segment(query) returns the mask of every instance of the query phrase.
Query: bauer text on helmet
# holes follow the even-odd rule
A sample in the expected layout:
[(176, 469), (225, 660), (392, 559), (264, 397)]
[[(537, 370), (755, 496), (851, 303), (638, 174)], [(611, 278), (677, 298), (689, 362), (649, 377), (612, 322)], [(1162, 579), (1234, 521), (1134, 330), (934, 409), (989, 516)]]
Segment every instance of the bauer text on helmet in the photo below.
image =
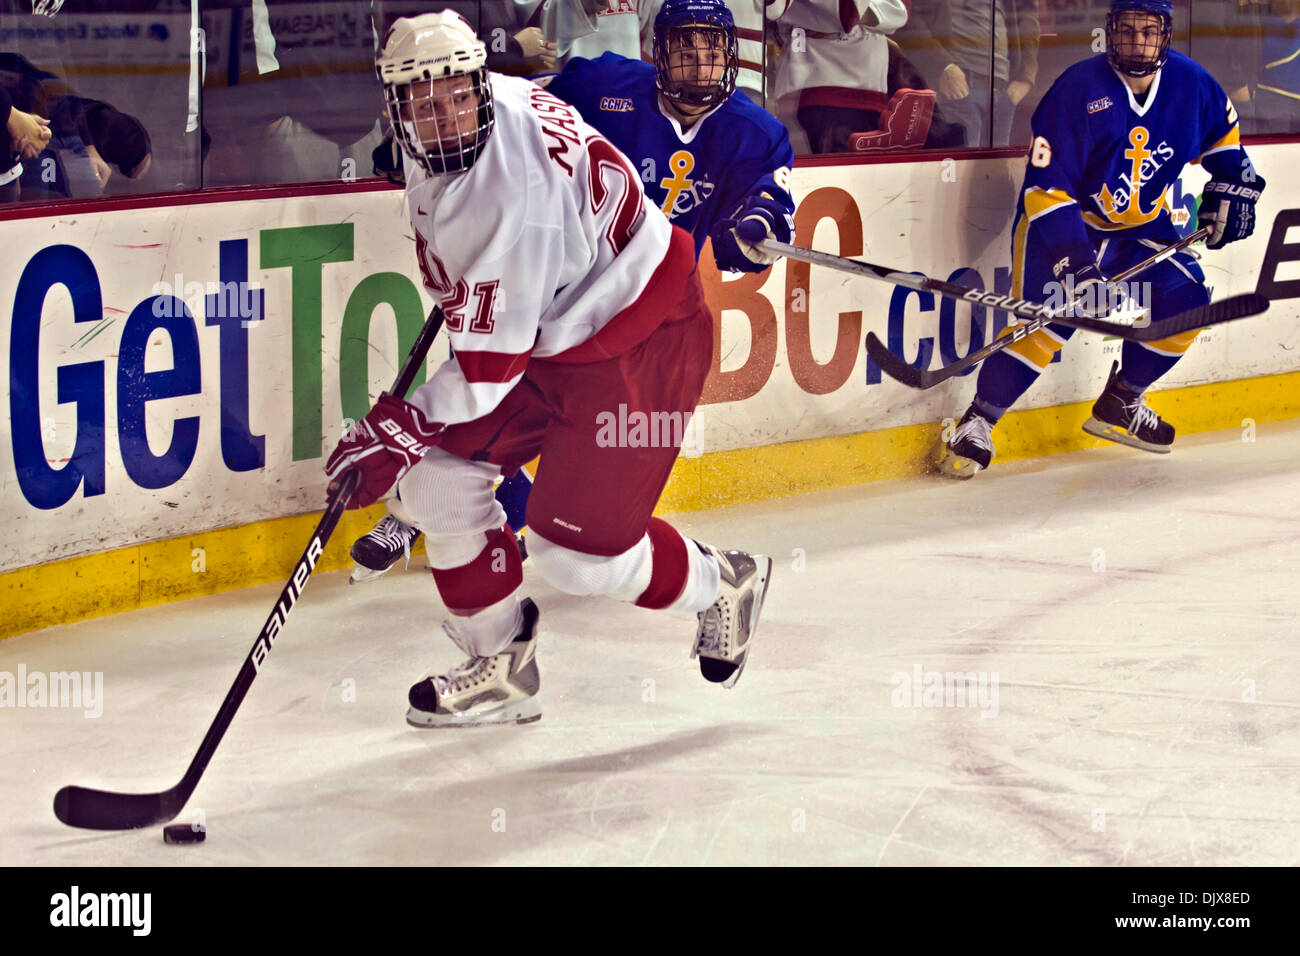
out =
[(658, 88), (665, 97), (680, 107), (697, 108), (712, 107), (726, 100), (734, 91), (739, 62), (734, 20), (723, 0), (666, 0), (654, 21), (654, 56)]
[(467, 22), (452, 10), (396, 20), (389, 29), (375, 67), (383, 88), (390, 122), (405, 154), (431, 175), (467, 171), (486, 145), (493, 123), (493, 105), (486, 67), (486, 49)]

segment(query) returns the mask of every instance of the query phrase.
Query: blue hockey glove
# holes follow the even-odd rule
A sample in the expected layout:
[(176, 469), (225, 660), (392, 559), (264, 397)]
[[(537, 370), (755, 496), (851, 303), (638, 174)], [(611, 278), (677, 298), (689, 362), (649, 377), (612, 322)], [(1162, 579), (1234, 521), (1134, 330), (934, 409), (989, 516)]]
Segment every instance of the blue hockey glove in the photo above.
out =
[(718, 267), (724, 271), (760, 272), (766, 269), (779, 257), (764, 251), (756, 244), (769, 237), (788, 244), (793, 234), (793, 219), (783, 204), (763, 192), (747, 199), (734, 218), (721, 220), (715, 224), (710, 234)]
[(1045, 289), (1045, 303), (1064, 316), (1103, 317), (1109, 312), (1110, 292), (1106, 278), (1096, 264), (1094, 251), (1087, 245), (1056, 246), (1048, 251), (1055, 283)]
[(1105, 276), (1095, 264), (1089, 263), (1074, 273), (1071, 278), (1072, 294), (1071, 305), (1071, 315), (1095, 318), (1105, 317), (1110, 311), (1110, 291)]
[(1253, 233), (1255, 224), (1255, 207), (1265, 185), (1263, 178), (1257, 174), (1247, 161), (1244, 175), (1232, 179), (1214, 178), (1208, 182), (1201, 196), (1198, 214), (1198, 227), (1208, 225), (1213, 229), (1207, 241), (1207, 249), (1217, 249), (1231, 242), (1246, 238)]
[(403, 159), (401, 148), (392, 134), (372, 150), (373, 175), (384, 176), (392, 183), (396, 185), (405, 185)]

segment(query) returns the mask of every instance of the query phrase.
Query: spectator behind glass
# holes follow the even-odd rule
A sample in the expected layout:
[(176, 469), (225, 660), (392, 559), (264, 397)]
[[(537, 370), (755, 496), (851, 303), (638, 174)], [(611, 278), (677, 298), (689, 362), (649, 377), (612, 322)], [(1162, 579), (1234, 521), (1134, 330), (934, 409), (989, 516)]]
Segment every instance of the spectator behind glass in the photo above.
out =
[(204, 124), (213, 139), (204, 167), (204, 184), (286, 183), (364, 175), (370, 150), (380, 141), (378, 82), (373, 69), (374, 38), (369, 0), (323, 0), (310, 6), (297, 0), (204, 0), (204, 12), (228, 8), (232, 22), (243, 24), (222, 65), (209, 60), (203, 91)]
[(54, 133), (48, 149), (23, 175), (21, 185), (24, 200), (40, 200), (101, 195), (106, 189), (116, 169), (124, 178), (137, 179), (149, 170), (152, 158), (150, 138), (142, 123), (107, 103), (66, 94), (50, 104), (51, 127)]
[(381, 43), (393, 21), (401, 17), (410, 17), (435, 10), (452, 9), (473, 26), (485, 45), (489, 70), (514, 76), (532, 76), (555, 72), (557, 65), (557, 45), (547, 38), (540, 25), (542, 13), (540, 0), (450, 0), (443, 2), (424, 0), (377, 0), (372, 7), (376, 34)]
[[(913, 0), (909, 34), (928, 33), (928, 42), (907, 45), (910, 57), (938, 98), (936, 113), (944, 121), (962, 126), (965, 131), (964, 146), (1009, 146), (1016, 106), (1027, 96), (1037, 79), (1040, 30), (1035, 0)], [(989, 95), (990, 77), (993, 89), (992, 101)], [(990, 71), (990, 36), (993, 41)]]
[(3, 151), (0, 151), (0, 203), (13, 202), (19, 198), (19, 178), (24, 171), (23, 160), (37, 157), (51, 137), (48, 121), (41, 117), (20, 109), (14, 105), (11, 91), (0, 86), (0, 120), (4, 121)]
[(888, 102), (889, 45), (886, 36), (905, 24), (908, 14), (902, 0), (787, 0), (778, 0), (768, 8), (769, 17), (775, 16), (783, 51), (776, 64), (771, 87), (778, 117), (790, 125), (789, 116), (793, 112), (813, 154), (849, 151), (850, 134), (877, 129), (881, 114)]
[(114, 167), (125, 177), (135, 180), (147, 172), (151, 164), (152, 148), (148, 132), (139, 120), (118, 110), (110, 104), (76, 96), (64, 96), (51, 105), (51, 121), (62, 126), (76, 129), (96, 164), (97, 177), (102, 187), (107, 183)]
[(23, 55), (0, 52), (0, 87), (12, 108), (11, 122), (37, 122), (44, 130), (44, 140), (35, 154), (30, 151), (31, 132), (26, 133), (29, 146), (16, 193), (7, 198), (27, 201), (99, 195), (111, 175), (113, 165), (127, 178), (136, 178), (148, 170), (152, 153), (148, 133), (140, 122), (106, 103), (77, 97), (57, 76), (30, 63)]
[(1283, 134), (1300, 132), (1300, 0), (1273, 0), (1261, 14), (1262, 40), (1261, 57), (1262, 61), (1254, 103), (1254, 132), (1258, 134)]
[(534, 18), (548, 37), (558, 43), (558, 60), (561, 67), (572, 57), (594, 59), (607, 51), (634, 59), (643, 58), (643, 52), (652, 41), (653, 20), (660, 4), (652, 0), (548, 0), (540, 5)]
[(1200, 63), (1218, 80), (1238, 111), (1241, 135), (1258, 133), (1254, 118), (1254, 102), (1262, 68), (1262, 35), (1261, 14), (1268, 10), (1268, 0), (1193, 0), (1191, 10), (1191, 41), (1189, 54)]

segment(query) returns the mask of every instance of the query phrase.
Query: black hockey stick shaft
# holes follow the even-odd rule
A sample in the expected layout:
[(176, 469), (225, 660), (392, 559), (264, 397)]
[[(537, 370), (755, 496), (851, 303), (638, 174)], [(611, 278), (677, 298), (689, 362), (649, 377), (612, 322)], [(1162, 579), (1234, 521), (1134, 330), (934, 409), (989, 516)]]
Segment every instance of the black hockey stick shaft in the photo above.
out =
[[(151, 793), (119, 793), (72, 785), (61, 788), (54, 798), (54, 813), (61, 822), (74, 827), (103, 830), (133, 829), (167, 822), (177, 817), (193, 792), (301, 594), (357, 485), (359, 474), (349, 470), (331, 487), (325, 511), (227, 694), (182, 779), (169, 790)], [(405, 360), (389, 394), (405, 397), (443, 322), (443, 312), (435, 305)]]
[[(1148, 338), (1145, 334), (1125, 334), (1125, 330), (1143, 327), (1081, 317), (1059, 315), (1045, 305), (1011, 297), (1013, 308), (996, 304), (979, 290), (909, 274), (902, 274), (912, 280), (902, 284), (966, 301), (981, 301), (1025, 318), (1019, 303), (1038, 314), (1027, 323), (1014, 326), (1003, 336), (951, 365), (932, 371), (916, 369), (890, 352), (874, 333), (868, 333), (866, 344), (868, 354), (891, 377), (916, 388), (928, 388), (960, 373), (991, 355), (1019, 341), (1053, 321), (1093, 331), (1133, 338)], [(1146, 271), (1195, 242), (1208, 237), (1211, 228), (1202, 227), (1107, 280), (1112, 287)], [(795, 256), (856, 274), (863, 274), (862, 265), (876, 271), (880, 267), (809, 250), (799, 250), (803, 255)], [(1171, 329), (1149, 338), (1155, 339), (1176, 333)], [(939, 284), (950, 288), (935, 288)], [(881, 277), (873, 271), (873, 277)]]
[[(950, 378), (1041, 329), (1051, 321), (1050, 316), (1043, 316), (1027, 323), (1014, 326), (993, 342), (974, 351), (956, 362), (932, 371), (918, 369), (894, 355), (874, 333), (868, 333), (866, 344), (867, 353), (887, 375), (914, 388), (928, 388)], [(1113, 287), (1146, 271), (1194, 242), (1207, 237), (1211, 231), (1209, 226), (1203, 227), (1156, 252), (1155, 254), (1123, 271), (1107, 281)]]
[[(767, 239), (758, 244), (764, 251), (821, 266), (923, 291), (933, 292), (954, 299), (987, 306), (1013, 314), (1022, 319), (1033, 320), (1045, 317), (1052, 321), (1083, 328), (1091, 326), (1077, 323), (1074, 317), (1057, 314), (1047, 305), (1007, 294), (995, 293), (918, 274), (902, 272), (884, 266)], [(1112, 279), (1112, 283), (1119, 282), (1149, 268), (1198, 239), (1208, 236), (1210, 227), (1204, 227), (1159, 251), (1154, 255)]]

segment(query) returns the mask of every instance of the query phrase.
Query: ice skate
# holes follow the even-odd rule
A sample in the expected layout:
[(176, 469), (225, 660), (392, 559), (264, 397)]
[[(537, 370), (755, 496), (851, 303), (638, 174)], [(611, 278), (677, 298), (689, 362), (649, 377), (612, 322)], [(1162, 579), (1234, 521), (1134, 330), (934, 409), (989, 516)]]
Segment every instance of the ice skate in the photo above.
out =
[[(432, 675), (409, 688), (408, 724), (423, 728), (482, 726), (531, 723), (541, 718), (541, 707), (537, 698), (540, 682), (535, 656), (539, 612), (532, 599), (523, 599), (521, 606), (523, 623), (521, 631), (502, 652), (490, 657), (472, 657), (443, 675)], [(455, 641), (455, 624), (447, 621), (444, 625)]]
[(348, 583), (354, 584), (374, 580), (386, 572), (400, 559), (405, 558), (409, 564), (410, 548), (419, 539), (421, 532), (392, 514), (386, 514), (370, 532), (355, 541), (350, 552), (355, 564)]
[(987, 469), (994, 454), (994, 448), (991, 436), (993, 424), (976, 412), (972, 405), (959, 422), (951, 440), (939, 446), (935, 468), (945, 476), (958, 479), (970, 479), (981, 470)]
[(701, 673), (705, 679), (731, 689), (737, 682), (745, 666), (771, 576), (773, 562), (770, 557), (731, 550), (721, 551), (706, 545), (706, 549), (717, 559), (721, 570), (720, 594), (714, 604), (698, 614), (698, 630), (691, 657), (699, 657)]
[(1082, 426), (1084, 431), (1100, 438), (1158, 454), (1170, 453), (1176, 430), (1159, 417), (1146, 403), (1144, 395), (1128, 392), (1117, 385), (1119, 362), (1114, 362), (1104, 391), (1093, 406), (1092, 415)]

